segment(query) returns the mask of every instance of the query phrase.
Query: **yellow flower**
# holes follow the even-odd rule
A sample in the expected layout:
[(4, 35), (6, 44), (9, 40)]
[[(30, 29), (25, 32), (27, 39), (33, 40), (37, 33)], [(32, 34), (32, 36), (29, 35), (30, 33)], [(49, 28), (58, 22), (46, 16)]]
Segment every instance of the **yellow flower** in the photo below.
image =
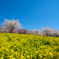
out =
[(32, 54), (31, 57), (32, 59)]
[(13, 49), (10, 50), (12, 54), (13, 50)]
[(26, 56), (28, 58), (31, 56)]
[(4, 59), (4, 57), (1, 57), (1, 59)]
[(0, 51), (2, 51), (1, 48)]
[(43, 55), (39, 54), (40, 58), (42, 58), (42, 56)]
[(44, 58), (42, 59), (46, 59), (48, 58)]
[(24, 58), (25, 57), (21, 54), (20, 58)]
[(2, 58), (4, 55), (5, 54), (2, 54)]
[(7, 57), (13, 57), (13, 55), (9, 56)]
[(38, 54), (38, 51), (34, 52), (37, 54)]
[(54, 40), (57, 41), (57, 39)]
[(5, 49), (8, 51), (9, 51), (9, 49)]
[(46, 56), (46, 54), (43, 55)]
[(53, 55), (51, 51), (49, 54), (50, 57), (53, 57)]
[(15, 53), (17, 57), (17, 52), (15, 52)]
[(16, 59), (14, 57), (11, 59)]
[(22, 51), (21, 51), (22, 53), (24, 52)]

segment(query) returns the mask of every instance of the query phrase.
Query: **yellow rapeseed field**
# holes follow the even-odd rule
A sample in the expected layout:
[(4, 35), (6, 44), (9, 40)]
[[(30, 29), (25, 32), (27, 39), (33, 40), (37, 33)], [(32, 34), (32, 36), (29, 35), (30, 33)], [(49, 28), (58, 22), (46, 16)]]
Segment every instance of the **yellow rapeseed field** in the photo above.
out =
[(44, 36), (32, 35), (24, 34), (10, 33), (0, 33), (0, 59), (59, 59), (59, 37), (52, 37)]

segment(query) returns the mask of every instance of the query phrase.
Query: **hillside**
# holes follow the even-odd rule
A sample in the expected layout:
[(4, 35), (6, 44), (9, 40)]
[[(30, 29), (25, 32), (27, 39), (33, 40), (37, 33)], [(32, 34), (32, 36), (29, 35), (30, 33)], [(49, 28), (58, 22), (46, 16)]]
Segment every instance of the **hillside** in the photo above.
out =
[(0, 33), (0, 59), (11, 59), (9, 58), (14, 59), (18, 59), (16, 58), (21, 59), (23, 58), (24, 59), (59, 59), (59, 37), (52, 37), (44, 36), (32, 35), (24, 34), (10, 33)]

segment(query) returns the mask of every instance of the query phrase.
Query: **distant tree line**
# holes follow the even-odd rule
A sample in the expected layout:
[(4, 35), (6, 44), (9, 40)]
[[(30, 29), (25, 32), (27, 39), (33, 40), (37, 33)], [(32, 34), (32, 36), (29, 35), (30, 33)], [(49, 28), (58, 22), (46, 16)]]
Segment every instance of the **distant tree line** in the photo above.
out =
[(5, 22), (1, 24), (4, 26), (0, 28), (0, 33), (16, 33), (16, 32), (20, 34), (27, 34), (34, 35), (32, 34), (37, 35), (46, 36), (59, 37), (59, 30), (53, 30), (53, 29), (48, 27), (44, 28), (42, 28), (43, 30), (42, 31), (38, 30), (35, 30), (29, 31), (25, 29), (22, 29), (22, 27), (19, 27), (22, 25), (18, 22), (20, 21), (18, 20), (15, 21), (14, 19), (10, 20), (5, 19)]

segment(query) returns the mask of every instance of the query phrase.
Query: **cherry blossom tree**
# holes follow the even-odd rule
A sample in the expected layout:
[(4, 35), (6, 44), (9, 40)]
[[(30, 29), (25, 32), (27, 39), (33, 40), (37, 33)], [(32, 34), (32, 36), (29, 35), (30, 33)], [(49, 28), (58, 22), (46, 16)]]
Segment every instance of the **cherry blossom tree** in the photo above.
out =
[(5, 21), (6, 22), (2, 23), (3, 27), (3, 29), (6, 33), (6, 31), (11, 32), (9, 33), (15, 32), (15, 29), (21, 29), (23, 27), (19, 27), (22, 25), (18, 22), (20, 21), (18, 20), (15, 21), (14, 19), (10, 20), (5, 19)]
[(18, 33), (23, 34), (27, 34), (27, 30), (25, 29), (20, 29), (19, 28)]
[(59, 37), (59, 30), (53, 30), (52, 28), (46, 27), (45, 29), (44, 27), (42, 31), (44, 36), (48, 36)]
[(53, 36), (54, 30), (52, 28), (46, 27), (41, 29), (44, 29), (41, 31), (45, 34), (43, 35), (49, 36)]
[(43, 35), (42, 31), (38, 30), (32, 30), (32, 34), (39, 35)]

